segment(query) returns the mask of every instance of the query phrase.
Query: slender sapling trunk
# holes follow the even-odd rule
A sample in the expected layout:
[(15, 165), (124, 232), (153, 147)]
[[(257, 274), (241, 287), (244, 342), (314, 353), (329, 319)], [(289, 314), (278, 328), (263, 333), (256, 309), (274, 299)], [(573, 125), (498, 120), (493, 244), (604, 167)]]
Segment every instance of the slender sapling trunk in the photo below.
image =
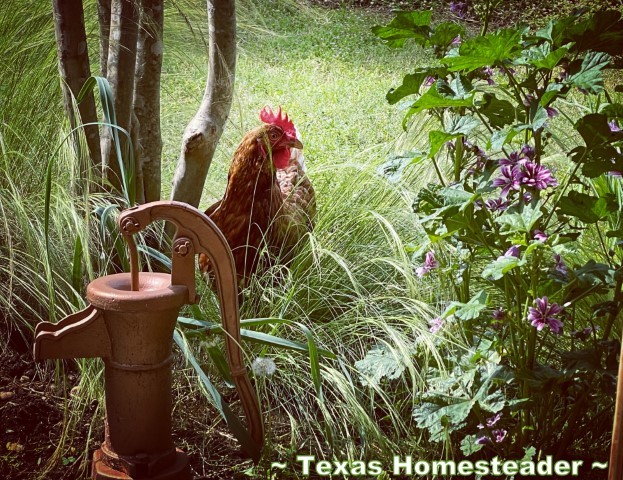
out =
[(236, 21), (234, 0), (207, 0), (209, 23), (209, 69), (205, 91), (200, 108), (185, 130), (181, 152), (174, 178), (171, 199), (186, 202), (194, 206), (199, 205), (206, 177), (217, 145), (229, 114), (232, 101), (235, 72), (236, 50)]

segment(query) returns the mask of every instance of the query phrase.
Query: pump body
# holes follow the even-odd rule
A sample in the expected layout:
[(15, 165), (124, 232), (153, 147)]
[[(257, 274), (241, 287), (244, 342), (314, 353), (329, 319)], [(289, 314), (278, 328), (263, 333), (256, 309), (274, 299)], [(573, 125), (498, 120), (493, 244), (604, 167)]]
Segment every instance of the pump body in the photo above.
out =
[[(92, 281), (87, 288), (88, 307), (56, 323), (41, 322), (35, 330), (34, 356), (36, 360), (66, 358), (103, 358), (105, 366), (106, 423), (104, 443), (95, 453), (92, 464), (92, 477), (96, 480), (120, 479), (191, 480), (192, 476), (187, 456), (173, 445), (171, 433), (172, 338), (178, 315), (182, 305), (196, 302), (194, 279), (195, 254), (206, 253), (215, 267), (229, 365), (247, 417), (251, 438), (261, 446), (263, 439), (263, 428), (258, 401), (244, 366), (240, 346), (240, 330), (235, 269), (232, 256), (226, 241), (216, 226), (202, 213), (190, 206), (177, 202), (155, 202), (122, 212), (118, 222), (130, 246), (131, 272), (105, 276)], [(173, 249), (171, 274), (138, 272), (138, 262), (132, 235), (157, 219), (171, 220), (178, 227)]]

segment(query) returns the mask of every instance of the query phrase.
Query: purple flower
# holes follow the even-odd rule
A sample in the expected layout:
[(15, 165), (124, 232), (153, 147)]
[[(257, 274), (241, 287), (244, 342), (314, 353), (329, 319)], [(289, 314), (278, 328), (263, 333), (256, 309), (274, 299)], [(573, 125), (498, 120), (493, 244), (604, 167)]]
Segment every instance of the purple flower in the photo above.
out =
[(485, 203), (487, 207), (488, 208), (493, 211), (504, 211), (509, 205), (508, 201), (507, 201), (503, 198), (499, 198), (495, 199), (491, 199), (486, 201)]
[(482, 171), (486, 165), (486, 160), (487, 160), (486, 156), (482, 156), (477, 153), (475, 162), (474, 162), (472, 167), (468, 170), (468, 174), (473, 175), (474, 175)]
[(564, 262), (559, 254), (554, 254), (554, 259), (556, 263), (554, 268), (556, 272), (564, 276), (566, 276), (568, 272), (567, 268)]
[(467, 14), (468, 6), (466, 2), (454, 2), (454, 1), (450, 3), (450, 11), (456, 15), (460, 18), (465, 18), (466, 14)]
[(526, 94), (525, 99), (524, 97), (523, 102), (524, 106), (529, 107), (535, 99), (535, 96), (531, 94)]
[(429, 321), (430, 326), (429, 330), (432, 334), (437, 332), (442, 328), (444, 321), (441, 317), (436, 317)]
[(498, 161), (500, 166), (510, 166), (514, 167), (519, 165), (527, 161), (527, 158), (521, 156), (519, 152), (511, 152), (507, 158), (503, 158)]
[(454, 38), (450, 44), (452, 46), (457, 46), (461, 45), (462, 41), (460, 34)]
[(495, 83), (493, 79), (494, 71), (491, 67), (483, 67), (481, 71), (482, 77), (483, 79), (487, 81), (488, 85), (492, 85)]
[(493, 180), (492, 184), (493, 186), (502, 188), (500, 195), (501, 198), (506, 199), (507, 196), (510, 190), (519, 190), (520, 186), (520, 181), (517, 175), (517, 169), (508, 165), (501, 168), (501, 175)]
[(546, 235), (543, 231), (536, 229), (535, 229), (533, 233), (533, 238), (538, 241), (544, 243), (548, 240), (548, 235)]
[(484, 160), (488, 159), (488, 158), (484, 150), (481, 148), (477, 146), (474, 146), (472, 150), (478, 159)]
[(473, 175), (474, 173), (482, 171), (485, 167), (488, 160), (488, 157), (483, 149), (478, 146), (473, 144), (467, 140), (463, 136), (463, 143), (466, 150), (474, 155), (475, 159), (473, 166), (469, 169), (469, 173)]
[(611, 132), (620, 132), (621, 130), (616, 121), (617, 120), (612, 120), (608, 123)]
[(433, 76), (429, 75), (424, 79), (422, 86), (428, 87), (432, 86), (435, 82), (435, 78)]
[(619, 178), (623, 178), (623, 172), (619, 171), (610, 171), (609, 170), (608, 175), (611, 176)]
[[(507, 434), (507, 430), (501, 429), (496, 429), (491, 432), (494, 439), (497, 444), (503, 442)], [(477, 444), (484, 445), (493, 443), (491, 439), (487, 436), (483, 436), (477, 438), (475, 442)]]
[(548, 187), (556, 187), (558, 184), (557, 180), (553, 177), (550, 170), (542, 166), (530, 161), (525, 161), (515, 176), (519, 184), (529, 188), (534, 188), (538, 190), (542, 190)]
[(513, 245), (507, 250), (503, 256), (504, 257), (512, 257), (519, 258), (520, 254), (520, 246), (516, 245)]
[(546, 113), (547, 111), (548, 118), (550, 118), (550, 119), (558, 115), (559, 114), (558, 110), (552, 107), (545, 107)]
[(499, 307), (499, 308), (493, 311), (492, 316), (495, 320), (500, 321), (505, 319), (506, 317), (506, 313), (502, 307)]
[(502, 416), (502, 412), (498, 413), (495, 416), (488, 419), (487, 420), (487, 425), (488, 427), (492, 427), (494, 425), (499, 421)]
[(580, 331), (575, 331), (571, 332), (571, 337), (577, 339), (583, 340), (584, 341), (588, 339), (590, 335), (599, 330), (599, 326), (589, 326)]
[(504, 441), (508, 432), (504, 429), (497, 429), (492, 432), (496, 443), (500, 443)]
[(530, 160), (534, 159), (536, 153), (534, 148), (530, 145), (529, 144), (525, 144), (522, 148), (520, 153), (526, 158)]
[(556, 303), (549, 304), (549, 299), (545, 296), (541, 298), (537, 298), (535, 302), (536, 307), (529, 307), (528, 320), (531, 321), (531, 325), (537, 328), (540, 332), (546, 325), (549, 326), (550, 330), (557, 334), (561, 334), (561, 329), (563, 325), (562, 321), (556, 317), (564, 308)]
[[(487, 427), (491, 428), (492, 427), (499, 421), (502, 416), (502, 415), (501, 411), (494, 416), (487, 419), (486, 422)], [(481, 423), (477, 426), (479, 429), (483, 429), (484, 427)]]
[(416, 273), (418, 277), (422, 277), (426, 274), (431, 270), (438, 267), (438, 263), (435, 258), (435, 255), (433, 251), (429, 251), (426, 255), (424, 264), (416, 269)]

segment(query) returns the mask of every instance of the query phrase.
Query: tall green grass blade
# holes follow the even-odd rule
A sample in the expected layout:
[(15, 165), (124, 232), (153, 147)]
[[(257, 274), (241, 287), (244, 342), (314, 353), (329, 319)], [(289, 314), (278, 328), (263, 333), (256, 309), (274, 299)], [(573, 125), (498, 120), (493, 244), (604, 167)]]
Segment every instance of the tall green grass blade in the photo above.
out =
[(297, 325), (303, 332), (306, 335), (308, 348), (312, 379), (315, 387), (317, 397), (321, 403), (323, 402), (322, 385), (322, 380), (320, 370), (318, 350), (311, 330), (303, 324), (294, 321), (293, 324)]
[(167, 256), (158, 250), (152, 247), (145, 245), (138, 245), (137, 250), (145, 254), (149, 257), (159, 262), (169, 270), (171, 270), (172, 263), (171, 258)]
[(52, 157), (47, 164), (45, 180), (44, 223), (45, 252), (46, 262), (46, 275), (48, 279), (49, 309), (48, 309), (50, 321), (55, 321), (55, 290), (53, 273), (53, 268), (51, 262), (49, 231), (50, 223), (51, 197), (52, 189), (52, 175), (54, 163), (54, 157)]
[(262, 445), (257, 445), (251, 438), (248, 431), (244, 428), (237, 416), (233, 413), (216, 388), (209, 379), (196, 359), (183, 335), (179, 330), (174, 330), (174, 340), (187, 360), (192, 366), (197, 374), (205, 390), (232, 433), (240, 443), (243, 448), (257, 464), (260, 458)]
[(76, 237), (74, 248), (74, 252), (72, 266), (72, 286), (77, 292), (81, 292), (82, 278), (82, 260), (84, 252), (80, 235), (78, 234)]
[[(114, 97), (109, 83), (106, 78), (97, 76), (91, 76), (85, 83), (81, 89), (77, 97), (78, 103), (83, 100), (88, 92), (97, 86), (101, 105), (105, 121), (103, 124), (109, 128), (112, 136), (117, 160), (119, 166), (121, 177), (122, 192), (129, 207), (135, 204), (135, 185), (134, 158), (131, 138), (128, 131), (118, 126), (114, 104)], [(120, 131), (127, 139), (127, 143), (128, 147), (126, 152), (121, 152), (119, 136)], [(127, 156), (128, 159), (127, 166), (123, 159)]]
[(222, 377), (228, 387), (232, 388), (235, 386), (229, 365), (221, 349), (216, 346), (209, 346), (207, 349), (209, 355), (213, 363)]
[(118, 210), (118, 205), (110, 204), (104, 207), (98, 207), (95, 212), (98, 216), (100, 221), (99, 224), (101, 237), (104, 238), (109, 230), (113, 226), (108, 222), (111, 218), (112, 213)]
[[(241, 337), (250, 341), (259, 343), (274, 347), (287, 349), (306, 353), (310, 353), (309, 344), (286, 339), (269, 334), (244, 329), (240, 329)], [(183, 317), (178, 317), (178, 322), (186, 325), (202, 327), (202, 331), (209, 333), (224, 333), (221, 325), (217, 323), (199, 320)], [(252, 320), (241, 320), (241, 326), (253, 326), (276, 323), (293, 324), (291, 321), (280, 319), (256, 319)], [(333, 353), (324, 349), (316, 349), (316, 353), (320, 356), (336, 360), (337, 356)]]

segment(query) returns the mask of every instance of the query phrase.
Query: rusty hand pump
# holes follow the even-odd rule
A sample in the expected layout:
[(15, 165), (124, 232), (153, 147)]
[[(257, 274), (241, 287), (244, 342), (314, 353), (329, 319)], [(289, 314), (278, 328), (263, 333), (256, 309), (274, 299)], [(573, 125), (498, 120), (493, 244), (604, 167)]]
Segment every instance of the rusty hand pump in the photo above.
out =
[[(263, 444), (263, 427), (258, 399), (247, 374), (240, 345), (240, 326), (236, 272), (232, 255), (226, 240), (214, 223), (198, 210), (184, 203), (161, 201), (125, 210), (119, 217), (119, 226), (130, 248), (131, 272), (100, 277), (87, 286), (88, 307), (56, 323), (43, 322), (36, 326), (34, 352), (35, 360), (87, 357), (102, 357), (105, 363), (106, 420), (104, 442), (93, 458), (92, 473), (94, 480), (123, 479), (186, 480), (192, 478), (187, 456), (173, 445), (171, 434), (172, 337), (179, 311), (183, 304), (196, 303), (195, 282), (196, 254), (203, 253), (208, 256), (216, 277), (229, 366), (247, 419), (251, 438), (258, 445)], [(132, 236), (156, 220), (171, 221), (177, 228), (173, 246), (171, 274), (144, 272), (139, 273), (137, 251)]]

